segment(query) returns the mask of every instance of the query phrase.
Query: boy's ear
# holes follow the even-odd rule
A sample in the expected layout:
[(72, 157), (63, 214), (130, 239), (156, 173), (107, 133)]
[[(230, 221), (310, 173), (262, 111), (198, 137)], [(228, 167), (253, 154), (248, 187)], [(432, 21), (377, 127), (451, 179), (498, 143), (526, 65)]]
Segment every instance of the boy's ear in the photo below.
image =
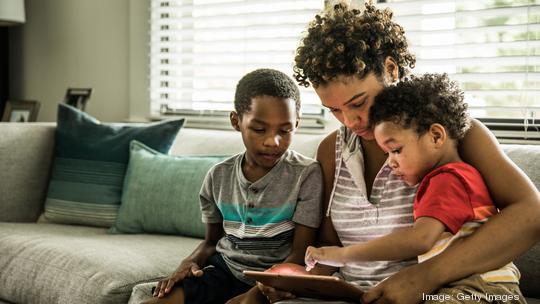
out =
[(240, 119), (238, 113), (234, 111), (231, 111), (230, 114), (230, 121), (232, 126), (236, 131), (240, 131), (240, 125), (239, 127), (240, 121)]
[(445, 128), (441, 124), (437, 123), (431, 125), (429, 131), (428, 131), (431, 137), (433, 143), (437, 148), (442, 146), (446, 140), (448, 136)]

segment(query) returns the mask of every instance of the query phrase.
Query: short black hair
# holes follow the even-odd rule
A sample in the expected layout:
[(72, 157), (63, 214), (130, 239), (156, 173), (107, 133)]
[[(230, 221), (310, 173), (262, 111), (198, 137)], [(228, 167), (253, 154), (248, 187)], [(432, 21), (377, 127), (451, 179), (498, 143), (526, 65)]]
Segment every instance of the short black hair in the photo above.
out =
[(393, 20), (393, 12), (389, 9), (378, 9), (367, 0), (363, 10), (356, 9), (343, 2), (337, 4), (320, 14), (316, 15), (314, 19), (309, 25), (307, 31), (296, 51), (294, 71), (294, 77), (300, 85), (307, 87), (311, 84), (316, 88), (329, 82), (342, 75), (349, 76), (355, 76), (362, 79), (372, 72), (380, 79), (383, 75), (385, 59), (389, 56), (394, 59), (397, 65), (400, 79), (409, 73), (409, 68), (414, 68), (416, 60), (414, 55), (409, 50), (404, 29)]
[(369, 119), (371, 128), (384, 121), (389, 121), (398, 124), (404, 128), (414, 127), (417, 133), (421, 135), (428, 131), (432, 124), (438, 123), (444, 126), (451, 138), (458, 140), (463, 138), (470, 125), (470, 119), (468, 114), (463, 92), (455, 82), (450, 80), (447, 74), (426, 74), (419, 76), (411, 76), (396, 84), (386, 88), (375, 97), (375, 101), (370, 110)]
[(240, 117), (251, 109), (252, 98), (264, 95), (281, 98), (291, 99), (295, 100), (297, 118), (300, 116), (300, 95), (298, 87), (292, 79), (284, 73), (273, 69), (257, 69), (247, 74), (241, 78), (236, 87), (234, 104), (235, 110)]

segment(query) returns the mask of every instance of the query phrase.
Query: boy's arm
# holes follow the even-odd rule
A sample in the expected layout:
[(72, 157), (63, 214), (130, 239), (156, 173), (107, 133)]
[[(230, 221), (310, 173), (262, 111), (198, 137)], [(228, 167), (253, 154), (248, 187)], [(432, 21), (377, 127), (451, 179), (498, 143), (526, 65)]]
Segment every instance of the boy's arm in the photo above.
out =
[(199, 268), (206, 263), (207, 259), (216, 252), (216, 243), (220, 240), (224, 233), (222, 223), (208, 223), (206, 226), (205, 240), (199, 244), (191, 254), (183, 260), (174, 272), (169, 276), (159, 281), (153, 295), (161, 298), (171, 291), (172, 287), (178, 282), (183, 280), (184, 278), (192, 276), (201, 276), (204, 272)]
[(205, 264), (208, 258), (216, 252), (216, 246), (218, 241), (224, 236), (223, 223), (207, 223), (206, 225), (205, 240), (199, 244), (193, 252), (187, 257), (183, 260), (181, 264), (185, 262), (192, 262), (200, 266)]
[(304, 261), (304, 256), (308, 245), (314, 244), (316, 237), (316, 229), (305, 226), (300, 224), (295, 224), (294, 236), (291, 253), (289, 255), (284, 261), (284, 263), (293, 263), (297, 264), (302, 265)]
[(202, 219), (206, 224), (205, 239), (195, 249), (189, 256), (185, 258), (171, 275), (164, 279), (160, 280), (155, 289), (154, 296), (162, 297), (169, 292), (176, 283), (182, 280), (186, 277), (195, 276), (200, 276), (204, 273), (199, 268), (204, 265), (209, 257), (216, 252), (216, 244), (221, 239), (224, 234), (223, 225), (223, 220), (220, 212), (215, 203), (216, 200), (213, 195), (213, 174), (215, 167), (212, 167), (206, 175), (200, 190), (199, 198), (202, 215)]
[[(307, 246), (314, 243), (316, 238), (316, 229), (299, 224), (295, 224), (294, 236), (291, 253), (289, 255), (284, 261), (284, 263), (291, 263), (299, 265), (303, 264), (304, 257)], [(269, 286), (266, 286), (260, 283), (256, 283), (258, 284), (247, 293), (250, 294), (254, 297), (263, 300), (252, 301), (261, 303), (266, 300), (272, 303), (279, 300), (293, 298), (295, 296), (289, 292), (277, 290)], [(305, 271), (303, 267), (300, 267), (288, 269), (297, 272), (301, 272)], [(274, 266), (280, 265), (278, 264)]]
[(428, 217), (421, 217), (415, 221), (414, 226), (398, 230), (382, 237), (366, 242), (345, 247), (325, 247), (317, 248), (309, 247), (306, 256), (306, 265), (314, 266), (316, 262), (337, 267), (341, 267), (350, 263), (365, 261), (379, 261), (402, 260), (412, 258), (429, 251), (434, 245), (440, 236), (445, 230), (445, 225), (438, 220)]

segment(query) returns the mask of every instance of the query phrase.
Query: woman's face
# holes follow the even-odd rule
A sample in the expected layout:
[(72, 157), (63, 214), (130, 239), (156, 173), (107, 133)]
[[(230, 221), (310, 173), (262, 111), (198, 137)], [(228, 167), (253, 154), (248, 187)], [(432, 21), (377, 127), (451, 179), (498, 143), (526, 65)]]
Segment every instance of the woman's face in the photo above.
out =
[(375, 96), (383, 89), (384, 85), (372, 72), (362, 79), (352, 76), (340, 76), (324, 85), (319, 85), (315, 90), (319, 97), (324, 107), (328, 108), (333, 115), (345, 126), (359, 136), (367, 140), (374, 140), (373, 130), (368, 127), (369, 110), (374, 101)]

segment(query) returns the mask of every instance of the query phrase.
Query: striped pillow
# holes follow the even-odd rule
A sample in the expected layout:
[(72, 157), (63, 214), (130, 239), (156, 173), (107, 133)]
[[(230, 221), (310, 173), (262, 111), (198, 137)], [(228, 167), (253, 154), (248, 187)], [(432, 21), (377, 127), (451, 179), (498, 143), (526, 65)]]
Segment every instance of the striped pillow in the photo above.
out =
[(71, 106), (60, 104), (58, 110), (58, 120), (56, 132), (55, 155), (50, 182), (46, 199), (44, 216), (48, 221), (56, 223), (88, 225), (93, 226), (110, 227), (115, 221), (119, 207), (124, 177), (129, 157), (129, 141), (136, 139), (162, 153), (167, 153), (184, 122), (183, 119), (140, 125), (104, 124)]

